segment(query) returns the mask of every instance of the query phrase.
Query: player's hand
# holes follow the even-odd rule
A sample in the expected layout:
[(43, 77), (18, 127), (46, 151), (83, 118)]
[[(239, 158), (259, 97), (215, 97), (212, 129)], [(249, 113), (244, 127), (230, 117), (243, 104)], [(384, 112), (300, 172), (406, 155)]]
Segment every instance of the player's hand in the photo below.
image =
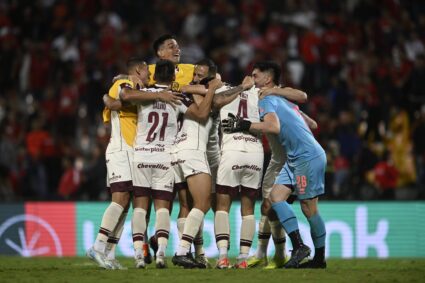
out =
[(143, 82), (139, 77), (134, 75), (130, 75), (129, 77), (128, 75), (128, 79), (132, 81), (134, 85), (135, 87), (136, 85), (136, 89), (140, 89), (144, 87), (144, 83)]
[(180, 95), (180, 93), (169, 91), (171, 90), (165, 90), (158, 93), (159, 97), (159, 101), (160, 100), (173, 106), (173, 107), (181, 104), (183, 102), (181, 102), (183, 98)]
[(251, 125), (251, 122), (242, 118), (238, 116), (236, 116), (231, 113), (229, 113), (227, 119), (222, 120), (222, 124), (221, 125), (224, 133), (232, 133), (237, 132), (248, 131)]
[(219, 79), (216, 78), (209, 81), (208, 85), (208, 89), (211, 89), (216, 90), (222, 86), (223, 84), (223, 82)]
[(247, 90), (253, 87), (254, 85), (254, 81), (252, 77), (250, 76), (245, 76), (244, 80), (242, 81), (241, 85), (244, 90)]
[(129, 76), (125, 74), (120, 74), (116, 76), (115, 76), (112, 81), (112, 83), (114, 83), (118, 80), (128, 80), (129, 78)]

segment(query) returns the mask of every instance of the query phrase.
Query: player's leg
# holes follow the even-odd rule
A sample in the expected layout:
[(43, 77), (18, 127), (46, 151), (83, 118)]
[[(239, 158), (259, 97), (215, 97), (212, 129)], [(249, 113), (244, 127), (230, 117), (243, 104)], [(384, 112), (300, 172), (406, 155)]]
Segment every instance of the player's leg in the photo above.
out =
[(288, 197), (292, 194), (292, 190), (283, 184), (287, 178), (288, 173), (284, 167), (277, 178), (270, 195), (270, 199), (272, 203), (272, 207), (276, 214), (280, 222), (289, 236), (291, 240), (293, 248), (291, 258), (285, 266), (285, 267), (290, 268), (294, 268), (298, 267), (299, 263), (310, 254), (310, 250), (308, 246), (304, 245), (299, 231), (298, 222), (296, 217), (291, 207), (287, 202)]
[(241, 210), (242, 220), (240, 234), (240, 252), (237, 258), (237, 262), (234, 267), (244, 269), (249, 267), (247, 261), (252, 243), (255, 231), (255, 224), (254, 209), (256, 193), (258, 192), (258, 189), (254, 189), (243, 187), (241, 189)]
[(201, 266), (197, 263), (194, 260), (189, 253), (193, 240), (198, 232), (199, 228), (203, 221), (205, 213), (209, 210), (210, 206), (211, 180), (211, 175), (204, 173), (201, 173), (187, 177), (187, 181), (190, 193), (193, 199), (193, 207), (188, 214), (181, 240), (180, 239), (179, 247), (176, 254), (173, 258), (173, 262), (174, 264), (192, 268), (197, 267), (205, 268), (205, 266)]
[(143, 250), (144, 240), (146, 228), (146, 218), (147, 210), (149, 203), (149, 192), (150, 188), (144, 188), (143, 191), (138, 187), (133, 199), (133, 206), (132, 229), (132, 233), (134, 252), (135, 264), (136, 268), (145, 268), (144, 254)]
[(170, 229), (170, 203), (174, 196), (173, 192), (174, 186), (174, 171), (171, 165), (171, 159), (169, 162), (157, 163), (163, 166), (158, 166), (159, 169), (153, 169), (152, 180), (152, 190), (151, 194), (154, 204), (156, 213), (155, 234), (158, 244), (158, 249), (156, 253), (156, 268), (166, 268), (166, 263), (165, 252), (167, 247)]
[(237, 192), (237, 188), (231, 188), (219, 185), (217, 185), (217, 190), (216, 197), (217, 197), (216, 206), (217, 210), (215, 214), (214, 225), (215, 234), (216, 242), (219, 253), (219, 258), (216, 264), (216, 268), (223, 269), (231, 267), (230, 262), (228, 258), (228, 254), (230, 233), (229, 215), (229, 211), (231, 206), (232, 198), (232, 191)]
[(270, 205), (270, 209), (268, 209), (268, 217), (269, 223), (274, 245), (275, 245), (275, 253), (272, 259), (268, 263), (264, 269), (273, 269), (282, 268), (286, 262), (285, 243), (286, 245), (286, 233), (277, 216), (273, 209), (271, 209), (271, 204), (268, 199), (268, 205)]
[(190, 210), (188, 198), (189, 196), (188, 187), (186, 182), (180, 182), (182, 183), (175, 184), (175, 189), (177, 190), (179, 202), (179, 212), (177, 222), (177, 227), (180, 240), (181, 239), (183, 232), (185, 223)]
[[(268, 212), (269, 219), (273, 241), (275, 246), (275, 255), (265, 268), (268, 269), (274, 269), (283, 267), (286, 262), (285, 246), (286, 242), (286, 233), (277, 216), (275, 212), (271, 207), (271, 203), (269, 199), (265, 202), (265, 208)], [(294, 177), (287, 164), (285, 164), (283, 168), (284, 168), (286, 174), (281, 174), (279, 181), (292, 190), (293, 190), (295, 185), (295, 181)], [(294, 199), (291, 194), (286, 201), (289, 205), (293, 203), (290, 200)]]
[(146, 216), (146, 228), (144, 236), (143, 245), (143, 250), (144, 260), (146, 264), (151, 264), (152, 262), (152, 258), (149, 247), (150, 247), (154, 250), (154, 254), (155, 254), (157, 249), (155, 249), (155, 246), (151, 244), (152, 238), (155, 243), (157, 247), (156, 237), (155, 239), (154, 235), (150, 238), (148, 234), (148, 229), (150, 221), (150, 217), (152, 209), (152, 198), (149, 198), (149, 202), (147, 207)]
[(104, 268), (113, 268), (106, 260), (105, 255), (107, 242), (109, 237), (115, 229), (120, 219), (125, 207), (128, 205), (129, 199), (129, 192), (132, 188), (132, 176), (129, 163), (128, 151), (121, 151), (110, 154), (106, 154), (106, 158), (110, 161), (107, 164), (107, 183), (109, 183), (112, 196), (112, 201), (105, 211), (101, 223), (94, 245), (87, 252), (87, 256), (96, 262), (100, 266)]
[(122, 234), (124, 227), (130, 204), (129, 200), (128, 203), (123, 212), (120, 218), (116, 227), (112, 233), (109, 237), (107, 242), (105, 256), (106, 254), (106, 261), (109, 262), (113, 269), (126, 269), (126, 268), (122, 266), (120, 262), (116, 259), (115, 255), (116, 247), (117, 246)]
[[(102, 219), (98, 234), (94, 243), (93, 247), (87, 251), (87, 256), (91, 259), (95, 261), (99, 266), (103, 268), (112, 269), (112, 265), (107, 264), (105, 255), (106, 251), (106, 247), (108, 239), (112, 234), (119, 221), (121, 216), (124, 209), (123, 205), (116, 202), (112, 201), (107, 208), (104, 213)], [(127, 194), (122, 192), (116, 192), (112, 195), (121, 194)]]
[(300, 166), (300, 170), (295, 170), (297, 182), (297, 191), (301, 204), (301, 208), (310, 225), (310, 232), (315, 248), (315, 254), (313, 260), (299, 267), (318, 268), (326, 268), (325, 253), (326, 228), (323, 220), (319, 213), (318, 206), (318, 196), (324, 194), (324, 178), (326, 163), (325, 154), (319, 157), (314, 159), (309, 162), (304, 164), (306, 166)]
[(271, 209), (271, 203), (269, 197), (271, 191), (275, 180), (283, 165), (283, 158), (280, 156), (272, 155), (269, 165), (267, 167), (266, 172), (264, 175), (262, 186), (262, 196), (263, 198), (261, 206), (261, 217), (259, 222), (258, 235), (258, 241), (257, 250), (254, 256), (250, 257), (248, 261), (248, 267), (267, 266), (268, 263), (267, 258), (267, 249), (271, 234), (272, 234), (268, 214)]
[(158, 249), (156, 255), (156, 268), (165, 268), (166, 266), (165, 254), (168, 243), (169, 233), (170, 229), (170, 225), (169, 200), (155, 199), (154, 202), (156, 212), (155, 233), (156, 238), (158, 242)]

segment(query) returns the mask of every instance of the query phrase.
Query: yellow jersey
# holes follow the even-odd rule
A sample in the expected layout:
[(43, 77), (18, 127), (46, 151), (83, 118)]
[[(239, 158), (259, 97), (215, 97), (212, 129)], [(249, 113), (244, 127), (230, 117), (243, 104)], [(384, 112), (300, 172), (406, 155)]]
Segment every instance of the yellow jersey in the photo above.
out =
[[(189, 85), (192, 81), (193, 79), (194, 69), (195, 65), (191, 64), (177, 64), (176, 69), (176, 77), (175, 82), (176, 82), (181, 86)], [(155, 84), (155, 80), (153, 78), (155, 71), (156, 64), (150, 64), (149, 67), (150, 76), (149, 81), (149, 85), (151, 85)]]
[[(133, 105), (128, 106), (124, 106), (121, 110), (117, 111), (112, 111), (106, 108), (104, 109), (103, 114), (103, 119), (104, 123), (111, 122), (111, 137), (106, 152), (109, 153), (117, 151), (126, 150), (131, 150), (132, 148), (136, 133), (137, 119), (137, 107)], [(119, 94), (122, 88), (128, 88), (135, 89), (134, 83), (130, 80), (126, 79), (120, 79), (115, 82), (109, 90), (109, 96), (114, 99), (119, 99)]]

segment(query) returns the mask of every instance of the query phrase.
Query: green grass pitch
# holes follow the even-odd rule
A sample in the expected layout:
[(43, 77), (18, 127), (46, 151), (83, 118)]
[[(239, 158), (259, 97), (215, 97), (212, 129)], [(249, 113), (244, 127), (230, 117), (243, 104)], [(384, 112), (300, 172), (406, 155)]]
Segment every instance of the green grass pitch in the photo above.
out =
[(1, 256), (0, 261), (0, 282), (71, 282), (75, 283), (90, 282), (102, 283), (107, 282), (123, 283), (128, 282), (166, 282), (170, 283), (185, 282), (210, 282), (214, 283), (231, 282), (259, 282), (263, 283), (302, 282), (360, 282), (364, 283), (375, 282), (424, 282), (425, 272), (425, 259), (390, 259), (386, 260), (376, 259), (359, 259), (349, 260), (329, 259), (327, 270), (287, 270), (283, 269), (275, 270), (263, 270), (259, 268), (244, 270), (218, 270), (214, 269), (200, 270), (186, 270), (172, 266), (171, 259), (168, 259), (169, 269), (157, 270), (152, 263), (146, 270), (134, 269), (132, 258), (120, 258), (121, 263), (128, 267), (128, 270), (101, 270), (91, 261), (85, 257), (53, 258), (26, 258)]

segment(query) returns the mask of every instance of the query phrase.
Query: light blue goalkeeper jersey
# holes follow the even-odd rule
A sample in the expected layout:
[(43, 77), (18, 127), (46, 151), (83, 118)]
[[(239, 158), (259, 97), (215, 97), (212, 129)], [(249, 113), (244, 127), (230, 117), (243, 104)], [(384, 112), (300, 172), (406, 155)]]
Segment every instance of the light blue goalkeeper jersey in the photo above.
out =
[(311, 131), (300, 113), (297, 105), (281, 97), (269, 95), (259, 101), (260, 119), (264, 119), (264, 116), (269, 113), (275, 113), (279, 119), (280, 125), (279, 141), (285, 149), (287, 153), (289, 166), (294, 167), (299, 164), (309, 161), (325, 153), (323, 149), (314, 137)]

